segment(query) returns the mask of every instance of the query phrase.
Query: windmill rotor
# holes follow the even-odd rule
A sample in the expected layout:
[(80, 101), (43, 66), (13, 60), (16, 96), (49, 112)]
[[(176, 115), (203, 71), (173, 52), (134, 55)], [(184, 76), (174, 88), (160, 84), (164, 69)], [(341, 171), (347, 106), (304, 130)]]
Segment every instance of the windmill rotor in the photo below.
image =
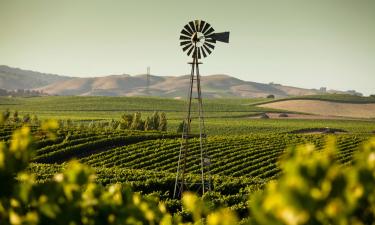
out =
[(185, 53), (189, 56), (196, 57), (199, 59), (204, 58), (211, 54), (215, 47), (216, 41), (220, 42), (229, 43), (229, 32), (216, 33), (213, 27), (208, 23), (202, 20), (194, 20), (185, 25), (180, 34), (180, 45)]

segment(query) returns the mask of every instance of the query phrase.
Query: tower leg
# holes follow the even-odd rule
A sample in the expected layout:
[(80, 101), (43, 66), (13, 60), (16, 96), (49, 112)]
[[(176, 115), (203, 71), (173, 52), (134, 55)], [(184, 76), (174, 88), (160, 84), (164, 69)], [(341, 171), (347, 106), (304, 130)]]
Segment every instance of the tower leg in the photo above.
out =
[(187, 163), (187, 158), (189, 151), (190, 144), (189, 139), (192, 138), (191, 124), (192, 118), (192, 104), (194, 84), (194, 80), (196, 80), (197, 95), (198, 105), (199, 127), (199, 144), (200, 152), (201, 174), (201, 182), (196, 184), (200, 186), (201, 192), (203, 194), (211, 190), (210, 162), (209, 156), (205, 147), (206, 143), (206, 134), (203, 111), (202, 92), (201, 94), (200, 80), (198, 56), (196, 54), (193, 58), (192, 66), (191, 70), (190, 83), (188, 97), (187, 111), (187, 115), (184, 121), (181, 144), (179, 154), (173, 197), (176, 198), (180, 198), (182, 194), (187, 188), (187, 184), (185, 176)]

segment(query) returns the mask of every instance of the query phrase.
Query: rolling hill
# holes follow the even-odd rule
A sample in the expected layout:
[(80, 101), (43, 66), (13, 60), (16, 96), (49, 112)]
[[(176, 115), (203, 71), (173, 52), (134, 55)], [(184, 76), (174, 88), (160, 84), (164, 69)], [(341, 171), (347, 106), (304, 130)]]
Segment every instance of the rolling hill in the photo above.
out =
[[(141, 96), (148, 95), (166, 97), (185, 97), (187, 94), (187, 88), (189, 84), (189, 76), (150, 76), (150, 85), (148, 91), (146, 87), (147, 81), (146, 75), (138, 75), (134, 76), (126, 75), (110, 75), (112, 76), (88, 78), (75, 78), (50, 84), (39, 89), (47, 93), (55, 95), (73, 95), (90, 96), (94, 95), (107, 96)], [(319, 91), (285, 86), (244, 81), (227, 75), (211, 75), (202, 77), (201, 83), (203, 91), (204, 97), (265, 97), (271, 94), (277, 97), (285, 97), (293, 95), (308, 95), (320, 93)]]
[(37, 88), (54, 83), (58, 82), (62, 82), (71, 79), (70, 77), (51, 74), (48, 74), (14, 68), (6, 66), (0, 66), (0, 88), (8, 90), (23, 89), (32, 89)]
[[(143, 96), (147, 95), (165, 97), (181, 98), (187, 96), (187, 88), (189, 84), (189, 75), (179, 76), (150, 76), (150, 86), (147, 90), (147, 77), (145, 74), (132, 76), (124, 74), (122, 75), (112, 75), (100, 77), (92, 77), (86, 78), (62, 76), (23, 70), (0, 65), (0, 88), (9, 90), (20, 89), (30, 89), (43, 90), (43, 92), (52, 95), (68, 95), (91, 96)], [(281, 85), (272, 83), (268, 84), (244, 81), (228, 75), (218, 74), (216, 75), (203, 76), (201, 82), (204, 96), (213, 98), (230, 97), (264, 97), (271, 95), (278, 97), (299, 96), (321, 94), (320, 90), (312, 89), (307, 89)], [(331, 91), (330, 92), (344, 93), (346, 92)]]

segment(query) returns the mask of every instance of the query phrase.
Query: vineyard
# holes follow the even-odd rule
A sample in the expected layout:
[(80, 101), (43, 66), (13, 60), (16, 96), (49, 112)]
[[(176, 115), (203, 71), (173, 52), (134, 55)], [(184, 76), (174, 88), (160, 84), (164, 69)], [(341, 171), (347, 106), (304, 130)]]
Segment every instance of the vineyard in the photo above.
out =
[[(84, 98), (82, 104), (78, 104), (75, 97), (62, 97), (57, 98), (65, 103), (66, 111), (53, 103), (52, 97), (37, 99), (8, 99), (1, 107), (9, 107), (10, 111), (20, 109), (20, 118), (30, 112), (42, 112), (40, 118), (55, 118), (54, 115), (65, 115), (56, 117), (60, 125), (52, 138), (43, 129), (39, 122), (31, 122), (30, 129), (34, 138), (33, 147), (35, 151), (27, 170), (34, 174), (38, 183), (49, 183), (56, 174), (66, 170), (71, 160), (75, 160), (94, 169), (97, 177), (96, 182), (104, 186), (120, 184), (149, 197), (156, 196), (164, 202), (168, 211), (172, 213), (181, 213), (183, 202), (172, 198), (179, 151), (181, 134), (175, 133), (183, 115), (182, 109), (176, 110), (184, 103), (177, 100), (167, 99), (149, 98), (145, 104), (137, 105), (138, 98), (128, 98), (121, 109), (110, 108), (120, 106), (121, 102), (110, 98), (110, 105), (103, 104), (105, 111), (100, 111), (96, 106), (98, 99), (92, 98)], [(261, 100), (239, 100), (227, 101), (215, 99), (208, 101), (207, 125), (208, 129), (207, 149), (211, 159), (211, 166), (213, 191), (204, 195), (202, 199), (209, 202), (212, 208), (227, 207), (234, 211), (242, 218), (249, 216), (249, 197), (259, 190), (263, 190), (270, 181), (278, 180), (283, 174), (279, 161), (287, 149), (304, 144), (314, 144), (318, 152), (325, 148), (328, 137), (335, 137), (338, 152), (335, 158), (342, 168), (352, 167), (353, 156), (372, 135), (375, 130), (375, 123), (371, 120), (307, 120), (299, 119), (287, 120), (269, 119), (265, 120), (248, 118), (264, 109), (251, 105)], [(168, 131), (142, 131), (112, 126), (114, 120), (118, 124), (122, 114), (122, 109), (127, 113), (141, 111), (144, 120), (153, 113), (149, 105), (154, 103), (155, 108), (165, 107), (168, 118)], [(187, 180), (192, 190), (196, 188), (194, 184), (200, 181), (199, 139), (193, 138), (190, 142), (190, 148), (187, 167)], [(9, 143), (15, 130), (23, 126), (22, 122), (9, 122), (0, 127), (0, 140)], [(43, 110), (37, 109), (36, 103), (46, 102)], [(324, 134), (323, 130), (338, 130), (337, 134)], [(80, 112), (82, 106), (86, 111)]]
[[(42, 133), (39, 128), (35, 126), (31, 129), (36, 138), (35, 145), (36, 153), (28, 170), (37, 175), (38, 182), (48, 181), (55, 174), (64, 170), (67, 161), (75, 159), (94, 168), (98, 176), (97, 181), (105, 186), (110, 184), (121, 183), (131, 187), (133, 191), (138, 191), (146, 195), (156, 195), (165, 200), (167, 208), (172, 212), (178, 212), (181, 208), (181, 202), (172, 199), (178, 153), (180, 146), (180, 135), (171, 133), (152, 131), (147, 132), (139, 131), (104, 129), (91, 129), (65, 128), (57, 130), (55, 139), (51, 140)], [(288, 147), (310, 143), (316, 145), (318, 149), (323, 149), (328, 135), (322, 134), (308, 134), (268, 133), (254, 133), (246, 135), (234, 135), (230, 136), (218, 135), (209, 137), (207, 149), (211, 157), (211, 168), (214, 191), (203, 197), (210, 200), (215, 206), (229, 206), (243, 217), (248, 216), (247, 201), (249, 195), (280, 175), (279, 158)], [(365, 134), (336, 134), (336, 139), (339, 152), (336, 159), (344, 166), (350, 164), (352, 160), (352, 155), (369, 136)], [(199, 183), (199, 139), (192, 139), (187, 169), (189, 176), (190, 183)], [(2, 128), (1, 139), (7, 141), (15, 127), (7, 125)]]

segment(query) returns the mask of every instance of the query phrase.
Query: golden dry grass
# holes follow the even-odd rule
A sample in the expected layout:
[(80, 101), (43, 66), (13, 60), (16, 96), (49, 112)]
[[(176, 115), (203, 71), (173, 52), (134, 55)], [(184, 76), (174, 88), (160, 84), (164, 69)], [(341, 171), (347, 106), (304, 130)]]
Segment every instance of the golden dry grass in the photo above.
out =
[(349, 117), (356, 118), (375, 118), (375, 103), (365, 104), (340, 103), (326, 101), (314, 100), (286, 100), (284, 101), (275, 102), (259, 105), (262, 107), (286, 110), (298, 112), (316, 114), (316, 115), (331, 116)]

